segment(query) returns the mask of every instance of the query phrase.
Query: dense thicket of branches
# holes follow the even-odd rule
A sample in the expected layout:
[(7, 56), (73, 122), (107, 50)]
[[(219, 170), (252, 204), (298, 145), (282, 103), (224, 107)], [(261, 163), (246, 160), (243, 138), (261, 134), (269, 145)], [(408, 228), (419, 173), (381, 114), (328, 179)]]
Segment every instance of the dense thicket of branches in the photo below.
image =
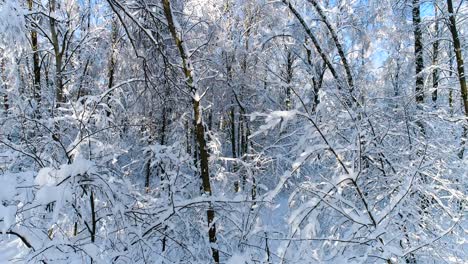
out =
[(468, 133), (468, 105), (466, 81), (468, 2), (456, 0), (280, 0), (95, 0), (79, 1), (57, 0), (0, 0), (0, 185), (0, 262), (55, 263), (465, 263), (468, 259), (466, 210), (468, 163), (466, 145)]

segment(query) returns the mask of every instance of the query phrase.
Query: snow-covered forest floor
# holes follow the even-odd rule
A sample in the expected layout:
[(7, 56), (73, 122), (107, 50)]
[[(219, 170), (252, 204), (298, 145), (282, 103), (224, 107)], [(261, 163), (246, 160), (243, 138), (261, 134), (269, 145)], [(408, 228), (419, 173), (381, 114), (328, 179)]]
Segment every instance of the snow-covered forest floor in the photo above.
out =
[(468, 263), (467, 203), (468, 193), (468, 93), (467, 89), (468, 23), (468, 1), (457, 0), (37, 0), (0, 0), (0, 264), (13, 263), (167, 263), (291, 264), (321, 263)]

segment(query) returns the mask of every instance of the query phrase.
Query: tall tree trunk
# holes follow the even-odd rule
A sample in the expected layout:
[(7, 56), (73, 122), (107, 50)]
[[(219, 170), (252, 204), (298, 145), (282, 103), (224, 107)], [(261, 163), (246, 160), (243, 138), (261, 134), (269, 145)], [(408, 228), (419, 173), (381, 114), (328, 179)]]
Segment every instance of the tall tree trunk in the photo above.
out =
[[(420, 0), (413, 0), (412, 10), (413, 22), (414, 43), (415, 63), (415, 72), (416, 76), (415, 87), (415, 92), (416, 106), (419, 113), (421, 113), (423, 109), (424, 99), (424, 79), (423, 72), (424, 68), (423, 51), (423, 44), (421, 24), (420, 9)], [(426, 133), (425, 128), (423, 122), (418, 119), (415, 123), (418, 127), (419, 133), (424, 137)]]
[(54, 51), (55, 61), (55, 75), (56, 97), (56, 107), (59, 107), (61, 103), (65, 102), (63, 87), (62, 68), (62, 62), (64, 47), (60, 48), (56, 26), (56, 22), (55, 15), (56, 4), (55, 0), (49, 0), (49, 20), (51, 35), (51, 39)]
[[(237, 158), (236, 145), (236, 138), (235, 111), (235, 107), (233, 106), (232, 105), (229, 113), (230, 117), (229, 119), (231, 124), (230, 129), (231, 149), (232, 154), (232, 158), (235, 159)], [(234, 189), (235, 193), (240, 191), (240, 184), (239, 179), (236, 179), (234, 183)], [(233, 174), (237, 174), (237, 161), (234, 161), (232, 170)]]
[[(454, 11), (453, 6), (452, 0), (447, 0), (447, 7), (449, 15), (449, 29), (451, 33), (453, 41), (453, 46), (456, 58), (457, 64), (457, 69), (460, 86), (462, 101), (464, 108), (465, 115), (468, 119), (468, 94), (465, 74), (464, 69), (464, 62), (462, 52), (461, 42), (458, 33)], [(463, 134), (462, 138), (461, 149), (459, 153), (459, 157), (463, 158), (466, 141), (466, 137), (468, 136), (468, 120), (465, 120), (463, 127)]]
[[(205, 195), (211, 196), (212, 192), (209, 174), (208, 153), (206, 144), (204, 127), (201, 114), (200, 107), (200, 102), (194, 98), (193, 103), (193, 109), (196, 122), (196, 138), (199, 149), (200, 157), (200, 164), (202, 183), (203, 191)], [(216, 243), (216, 227), (214, 221), (215, 216), (214, 209), (210, 203), (207, 213), (207, 218), (209, 230), (209, 239), (210, 243)], [(213, 260), (217, 263), (219, 263), (219, 254), (218, 250), (212, 247), (212, 254)]]
[(3, 107), (5, 115), (5, 118), (8, 114), (9, 107), (8, 98), (8, 91), (6, 81), (7, 83), (7, 75), (5, 71), (5, 59), (2, 59), (0, 62), (0, 68), (3, 85), (2, 89), (4, 94), (2, 95), (3, 103)]
[(91, 218), (91, 231), (90, 229), (91, 237), (91, 242), (93, 243), (95, 242), (96, 234), (96, 228), (97, 222), (95, 205), (94, 196), (94, 191), (92, 190), (90, 190), (91, 194), (90, 195), (90, 200)]
[(415, 56), (416, 80), (416, 87), (415, 91), (416, 95), (416, 101), (418, 105), (424, 104), (424, 77), (422, 73), (423, 69), (424, 69), (423, 52), (422, 30), (421, 28), (420, 5), (420, 0), (413, 0), (412, 12), (413, 20), (414, 40), (415, 46), (414, 50)]
[[(153, 174), (153, 169), (151, 165), (152, 161), (152, 155), (151, 151), (148, 151), (147, 155), (146, 162), (144, 165), (145, 173), (145, 192), (148, 193), (150, 192), (151, 188), (150, 189), (151, 183), (151, 177)], [(143, 127), (143, 131), (142, 131), (147, 138), (147, 143), (146, 141), (147, 146), (151, 146), (153, 144), (153, 140), (155, 136), (155, 133), (153, 125), (154, 125), (152, 121), (153, 115), (152, 111), (150, 111), (146, 120), (147, 122), (145, 127)]]
[[(240, 143), (238, 149), (238, 156), (245, 162), (248, 158), (248, 150), (250, 131), (248, 118), (246, 118), (246, 109), (243, 103), (244, 92), (247, 88), (246, 83), (242, 83), (239, 94), (234, 94), (234, 96), (239, 108), (239, 125), (238, 142)], [(241, 65), (241, 68), (243, 76), (247, 76), (248, 66), (248, 59), (250, 47), (250, 40), (252, 31), (252, 27), (253, 21), (256, 17), (252, 14), (252, 10), (247, 6), (245, 9), (245, 13), (248, 15), (244, 22), (245, 35), (244, 38), (244, 54)], [(242, 172), (242, 189), (245, 190), (247, 181), (247, 172)], [(254, 176), (252, 173), (252, 195), (256, 190), (256, 186)]]
[(285, 75), (286, 89), (286, 97), (285, 101), (286, 109), (289, 110), (292, 108), (292, 96), (291, 85), (293, 77), (293, 70), (294, 70), (293, 66), (295, 58), (292, 52), (288, 50), (287, 52), (286, 63)]
[[(311, 68), (316, 68), (312, 71), (313, 73), (312, 81), (313, 89), (313, 100), (311, 109), (311, 113), (315, 113), (317, 107), (319, 103), (319, 92), (321, 88), (323, 81), (323, 77), (327, 67), (325, 63), (322, 63), (323, 66), (321, 68), (314, 65), (313, 64), (311, 56), (312, 56), (312, 50), (311, 50), (306, 46), (308, 45), (304, 45), (306, 50), (307, 58), (307, 62)], [(307, 40), (306, 38), (306, 42), (307, 44)]]
[(186, 153), (190, 155), (192, 151), (191, 147), (192, 145), (192, 141), (191, 130), (189, 124), (189, 120), (186, 120), (184, 124), (184, 129), (186, 133), (185, 135), (186, 137)]
[[(110, 58), (109, 57), (108, 71), (107, 76), (108, 74), (108, 89), (112, 88), (114, 84), (115, 71), (116, 63), (116, 53), (118, 37), (118, 26), (117, 21), (115, 18), (112, 23), (111, 43)], [(110, 107), (111, 93), (107, 98), (106, 104), (109, 109), (110, 109), (111, 105)], [(111, 114), (111, 110), (106, 110), (106, 115), (108, 118)]]
[[(150, 189), (151, 174), (152, 174), (151, 166), (152, 160), (151, 156), (151, 152), (149, 152), (148, 155), (145, 165), (145, 183), (144, 185), (146, 194), (147, 193), (149, 193)], [(151, 145), (151, 136), (149, 136), (148, 141), (148, 145)]]
[[(424, 80), (423, 71), (424, 67), (423, 54), (423, 44), (421, 24), (420, 9), (420, 0), (413, 0), (412, 7), (412, 17), (414, 40), (415, 69), (416, 78), (415, 85), (415, 94), (416, 104), (418, 112), (422, 112), (424, 101)], [(420, 198), (419, 205), (421, 209), (421, 214), (425, 211), (426, 205), (422, 201), (427, 198), (424, 193), (419, 193)], [(411, 253), (406, 256), (406, 263), (417, 263), (416, 259), (415, 254)], [(424, 124), (419, 120), (415, 121), (419, 129), (420, 134), (424, 136), (425, 132)], [(407, 236), (406, 225), (403, 228), (406, 238)], [(416, 151), (417, 155), (420, 156), (422, 155), (422, 151)], [(424, 183), (424, 175), (419, 174), (419, 175)], [(411, 247), (411, 245), (408, 238), (408, 247)]]
[[(450, 115), (453, 117), (454, 112), (453, 105), (453, 89), (451, 88), (449, 88), (449, 96), (448, 100), (449, 104)], [(452, 52), (450, 49), (449, 54), (449, 78), (451, 79), (453, 75), (453, 65)]]
[(433, 46), (433, 53), (432, 64), (433, 66), (432, 75), (433, 88), (432, 99), (435, 105), (436, 104), (438, 97), (439, 74), (439, 72), (437, 68), (439, 49), (439, 38), (440, 34), (439, 31), (438, 10), (436, 5), (434, 3), (434, 20), (435, 18), (434, 25), (434, 31), (436, 40), (434, 41)]
[[(208, 161), (209, 155), (207, 150), (207, 146), (205, 138), (205, 128), (203, 122), (200, 103), (201, 98), (198, 93), (194, 80), (191, 65), (189, 64), (187, 52), (183, 43), (180, 32), (178, 32), (172, 10), (171, 5), (169, 0), (161, 0), (163, 7), (169, 30), (178, 49), (182, 62), (182, 67), (185, 77), (185, 81), (192, 95), (192, 104), (195, 122), (195, 127), (196, 139), (199, 150), (199, 154), (202, 183), (202, 188), (204, 195), (211, 196), (212, 192), (209, 171), (209, 165)], [(216, 226), (214, 222), (215, 212), (211, 204), (210, 203), (206, 213), (209, 231), (208, 230), (209, 242), (212, 244), (211, 251), (212, 251), (212, 256), (215, 263), (219, 263), (219, 251), (213, 246), (216, 242), (217, 239), (216, 234)]]
[[(160, 131), (160, 139), (159, 143), (161, 146), (166, 144), (166, 131), (168, 123), (168, 116), (170, 111), (168, 109), (166, 105), (163, 106), (162, 115), (162, 123)], [(168, 181), (170, 180), (164, 178), (166, 174), (162, 163), (161, 165), (160, 163), (158, 172), (159, 174), (161, 185), (161, 194), (164, 194), (167, 185), (164, 181)], [(162, 249), (163, 253), (166, 249), (166, 246), (167, 242), (166, 235), (162, 238)], [(169, 94), (169, 90), (167, 87), (166, 92), (166, 98), (167, 98)], [(170, 197), (170, 189), (168, 188), (167, 187), (168, 191), (168, 200)], [(165, 232), (167, 229), (167, 225), (165, 225), (163, 229)]]
[[(33, 84), (34, 88), (33, 89), (33, 94), (37, 104), (38, 111), (39, 111), (41, 103), (41, 89), (40, 80), (41, 82), (40, 73), (40, 62), (38, 50), (38, 38), (37, 31), (33, 28), (35, 28), (35, 26), (31, 24), (31, 40), (33, 55), (33, 71), (34, 75)], [(33, 0), (28, 0), (28, 4), (29, 10), (31, 13), (33, 9)]]
[[(233, 101), (231, 101), (232, 107), (231, 105), (229, 113), (230, 129), (231, 152), (233, 160), (238, 158), (236, 146), (237, 146), (236, 135), (236, 109)], [(230, 61), (228, 55), (226, 55), (226, 62), (227, 80), (227, 84), (229, 87), (231, 80), (232, 82), (232, 71), (231, 62), (234, 58)], [(240, 182), (237, 178), (234, 182), (234, 191), (239, 193), (240, 189)], [(237, 161), (234, 161), (233, 163), (232, 170), (232, 174), (236, 174), (238, 170)], [(235, 96), (235, 92), (233, 90), (233, 96)]]
[[(54, 52), (55, 64), (55, 87), (56, 97), (55, 108), (60, 108), (61, 103), (65, 102), (63, 91), (62, 66), (63, 52), (64, 48), (60, 49), (60, 48), (56, 26), (55, 14), (56, 8), (56, 4), (55, 0), (49, 0), (49, 22), (51, 34), (50, 38), (51, 38), (53, 48)], [(57, 121), (56, 123), (55, 121), (54, 128), (55, 133), (52, 136), (53, 140), (60, 143), (60, 127)], [(70, 158), (68, 162), (71, 162)]]

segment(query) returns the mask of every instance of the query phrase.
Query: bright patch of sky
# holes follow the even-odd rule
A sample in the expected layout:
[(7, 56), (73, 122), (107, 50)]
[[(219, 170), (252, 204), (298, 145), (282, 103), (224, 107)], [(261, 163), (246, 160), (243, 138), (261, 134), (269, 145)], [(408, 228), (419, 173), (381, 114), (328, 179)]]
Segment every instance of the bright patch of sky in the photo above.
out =
[[(374, 67), (377, 68), (382, 67), (384, 63), (388, 58), (390, 54), (388, 53), (386, 49), (382, 47), (375, 50), (373, 54), (371, 56), (371, 60)], [(432, 2), (422, 2), (420, 8), (420, 13), (422, 20), (427, 19), (429, 19), (434, 16), (434, 6)], [(412, 21), (412, 17), (407, 18), (411, 21)]]

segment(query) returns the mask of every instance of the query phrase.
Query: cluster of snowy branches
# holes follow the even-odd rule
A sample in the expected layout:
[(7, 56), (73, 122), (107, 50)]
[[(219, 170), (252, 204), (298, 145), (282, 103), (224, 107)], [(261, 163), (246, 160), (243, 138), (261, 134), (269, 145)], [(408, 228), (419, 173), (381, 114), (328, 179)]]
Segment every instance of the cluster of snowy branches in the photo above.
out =
[(0, 263), (378, 263), (463, 263), (467, 261), (468, 97), (464, 61), (468, 55), (468, 2), (461, 0), (103, 0), (0, 0), (0, 185)]

